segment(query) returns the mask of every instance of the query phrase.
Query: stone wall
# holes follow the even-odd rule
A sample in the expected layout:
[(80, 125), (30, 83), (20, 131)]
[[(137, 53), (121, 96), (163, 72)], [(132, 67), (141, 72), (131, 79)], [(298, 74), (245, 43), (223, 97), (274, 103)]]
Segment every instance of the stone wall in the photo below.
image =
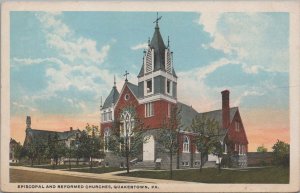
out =
[(259, 166), (270, 165), (272, 162), (272, 152), (250, 152), (247, 154), (248, 160), (248, 166)]

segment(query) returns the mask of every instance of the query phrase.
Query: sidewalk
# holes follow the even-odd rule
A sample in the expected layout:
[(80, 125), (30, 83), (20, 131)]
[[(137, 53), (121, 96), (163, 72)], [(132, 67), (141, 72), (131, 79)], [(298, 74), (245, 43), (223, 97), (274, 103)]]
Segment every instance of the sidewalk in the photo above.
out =
[[(176, 183), (176, 184), (180, 183), (185, 184), (196, 183), (194, 182), (175, 181), (173, 180), (154, 179), (146, 178), (141, 178), (125, 176), (118, 176), (118, 174), (125, 173), (127, 172), (125, 171), (119, 171), (107, 173), (100, 174), (90, 173), (77, 172), (73, 171), (57, 170), (46, 169), (38, 168), (33, 168), (21, 166), (9, 166), (11, 167), (9, 168), (29, 171), (47, 173), (52, 174), (56, 174), (70, 176), (99, 179), (107, 180), (118, 181), (129, 183), (150, 183), (171, 184)], [(131, 172), (136, 171), (141, 171), (141, 169), (133, 169), (135, 170), (131, 170)]]

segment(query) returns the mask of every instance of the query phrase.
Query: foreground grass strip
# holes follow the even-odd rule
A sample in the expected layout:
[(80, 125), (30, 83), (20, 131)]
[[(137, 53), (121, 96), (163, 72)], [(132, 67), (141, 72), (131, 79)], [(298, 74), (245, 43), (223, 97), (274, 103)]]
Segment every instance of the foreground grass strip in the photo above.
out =
[[(26, 167), (40, 168), (45, 169), (69, 169), (69, 165), (57, 165), (53, 167), (53, 165), (37, 165), (29, 166), (31, 165), (26, 165)], [(86, 168), (90, 166), (88, 165), (71, 165), (71, 169), (76, 168)]]
[(125, 170), (125, 169), (113, 167), (99, 167), (97, 168), (91, 168), (93, 169), (88, 168), (74, 169), (70, 171), (74, 171), (88, 173), (95, 173), (99, 174), (103, 173), (107, 173), (119, 171)]
[(103, 179), (99, 179), (87, 178), (71, 176), (65, 175), (53, 174), (38, 172), (29, 171), (14, 169), (10, 169), (10, 182), (13, 183), (120, 183), (119, 181), (107, 180)]
[[(243, 183), (250, 184), (254, 183), (279, 184), (289, 183), (289, 168), (277, 167), (270, 167), (266, 168), (261, 168), (242, 170), (222, 170), (220, 174), (217, 168), (204, 168), (200, 174), (199, 170), (191, 169), (193, 170), (177, 170), (173, 171), (173, 180), (186, 181), (194, 182), (211, 183)], [(145, 178), (162, 179), (169, 179), (169, 171), (139, 171), (135, 172), (132, 172), (128, 174), (124, 173), (119, 175), (126, 176), (124, 175), (135, 177)]]

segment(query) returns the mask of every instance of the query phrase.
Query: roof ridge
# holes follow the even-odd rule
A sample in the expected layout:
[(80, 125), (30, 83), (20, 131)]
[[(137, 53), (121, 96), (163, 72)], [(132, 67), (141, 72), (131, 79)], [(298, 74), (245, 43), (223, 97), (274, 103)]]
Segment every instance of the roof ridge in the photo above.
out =
[[(199, 114), (203, 113), (207, 113), (219, 111), (222, 111), (222, 107), (221, 109), (218, 109), (204, 112), (200, 112)], [(235, 108), (239, 108), (237, 107), (230, 107), (230, 110)]]

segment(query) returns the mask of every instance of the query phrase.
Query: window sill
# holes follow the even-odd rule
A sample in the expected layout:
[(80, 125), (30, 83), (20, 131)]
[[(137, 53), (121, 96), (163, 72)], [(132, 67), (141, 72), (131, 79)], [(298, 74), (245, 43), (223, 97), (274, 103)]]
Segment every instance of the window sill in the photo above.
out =
[(155, 116), (153, 115), (149, 116), (145, 116), (145, 118), (150, 118)]

